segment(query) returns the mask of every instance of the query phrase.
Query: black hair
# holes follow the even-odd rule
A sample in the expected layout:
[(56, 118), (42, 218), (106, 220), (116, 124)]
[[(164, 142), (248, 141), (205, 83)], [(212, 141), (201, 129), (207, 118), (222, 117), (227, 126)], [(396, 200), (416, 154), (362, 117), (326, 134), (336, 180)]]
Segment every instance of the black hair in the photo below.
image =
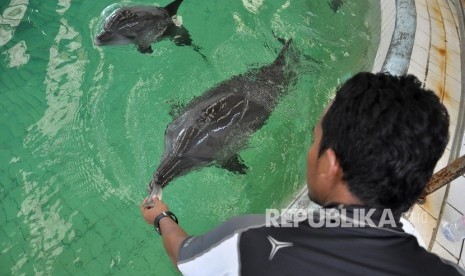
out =
[(385, 73), (376, 74), (361, 72), (346, 81), (338, 90), (334, 100), (322, 120), (322, 136), (319, 152), (320, 157), (327, 148), (334, 149), (343, 171), (343, 178), (349, 186), (350, 192), (371, 208), (389, 208), (397, 215), (408, 210), (415, 202), (431, 177), (436, 164), (443, 153), (448, 142), (449, 115), (438, 97), (430, 90), (422, 88), (421, 82), (413, 75), (395, 76)]

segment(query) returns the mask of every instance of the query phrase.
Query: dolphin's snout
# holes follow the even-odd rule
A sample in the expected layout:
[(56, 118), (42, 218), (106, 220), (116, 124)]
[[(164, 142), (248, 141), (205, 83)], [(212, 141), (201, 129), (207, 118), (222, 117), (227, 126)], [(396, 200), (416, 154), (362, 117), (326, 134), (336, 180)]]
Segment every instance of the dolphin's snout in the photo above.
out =
[(112, 32), (107, 31), (103, 31), (95, 37), (94, 42), (95, 45), (100, 46), (105, 44), (109, 42), (113, 36), (112, 33)]
[(102, 46), (102, 44), (98, 38), (96, 37), (94, 40), (94, 45), (98, 46)]
[(154, 175), (147, 188), (148, 193), (152, 193), (152, 192), (156, 185), (160, 185), (161, 187), (161, 183), (159, 183), (158, 174), (158, 173), (157, 171)]

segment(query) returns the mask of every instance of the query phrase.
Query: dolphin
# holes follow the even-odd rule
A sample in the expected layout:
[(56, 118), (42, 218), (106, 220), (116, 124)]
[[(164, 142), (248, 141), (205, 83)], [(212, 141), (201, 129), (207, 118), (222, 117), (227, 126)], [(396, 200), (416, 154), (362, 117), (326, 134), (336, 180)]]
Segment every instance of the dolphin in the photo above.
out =
[(287, 94), (290, 85), (293, 81), (295, 74), (290, 68), (287, 55), (292, 40), (287, 40), (275, 61), (270, 64), (233, 77), (218, 84), (190, 102), (186, 107), (167, 127), (165, 133), (165, 149), (160, 163), (148, 187), (148, 192), (152, 195), (157, 194), (160, 199), (162, 189), (172, 180), (193, 170), (212, 165), (215, 165), (243, 175), (248, 169), (238, 155), (239, 151), (245, 147), (250, 136), (264, 125), (281, 97)]
[(118, 8), (109, 16), (104, 20), (103, 29), (94, 39), (94, 44), (98, 46), (111, 45), (116, 45), (135, 44), (139, 52), (144, 53), (152, 53), (153, 51), (150, 44), (166, 38), (171, 38), (178, 46), (191, 45), (192, 41), (188, 32), (183, 26), (177, 26), (173, 18), (176, 14), (179, 7), (183, 0), (176, 0), (164, 7), (146, 6), (131, 6)]

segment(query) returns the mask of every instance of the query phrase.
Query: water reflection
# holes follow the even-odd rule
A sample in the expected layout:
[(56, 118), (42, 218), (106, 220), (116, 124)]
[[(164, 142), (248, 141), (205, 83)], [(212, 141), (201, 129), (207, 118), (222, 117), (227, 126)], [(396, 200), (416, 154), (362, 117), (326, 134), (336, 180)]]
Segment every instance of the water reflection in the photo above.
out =
[[(61, 144), (74, 138), (72, 134), (66, 134), (66, 128), (75, 123), (80, 106), (80, 99), (83, 94), (81, 87), (85, 69), (88, 62), (87, 54), (82, 46), (82, 37), (66, 19), (61, 18), (58, 33), (54, 40), (55, 44), (51, 46), (47, 73), (44, 83), (46, 88), (45, 95), (48, 107), (40, 120), (29, 128), (29, 132), (24, 141), (25, 147), (30, 149), (34, 154), (33, 158), (42, 161), (31, 171), (20, 170), (24, 197), (18, 215), (29, 229), (28, 244), (30, 248), (22, 253), (11, 270), (12, 274), (19, 273), (25, 264), (25, 260), (33, 261), (32, 265), (35, 272), (49, 274), (54, 268), (57, 257), (64, 251), (64, 243), (69, 243), (76, 236), (72, 226), (72, 220), (77, 213), (65, 203), (61, 194), (63, 185), (62, 172), (58, 173), (52, 169), (58, 163), (63, 163), (67, 156), (59, 150)], [(60, 13), (67, 9), (59, 9)]]
[(73, 122), (79, 109), (79, 101), (83, 93), (81, 88), (85, 67), (88, 63), (87, 54), (82, 46), (82, 37), (73, 27), (69, 25), (66, 19), (62, 18), (60, 21), (61, 24), (57, 35), (54, 40), (55, 44), (50, 49), (50, 57), (47, 69), (47, 75), (44, 82), (46, 86), (46, 99), (49, 106), (44, 115), (33, 127), (34, 131), (26, 138), (27, 144), (45, 135), (52, 143), (52, 139), (62, 129)]
[(27, 0), (12, 0), (7, 8), (3, 12), (3, 13), (0, 17), (0, 46), (7, 44), (12, 38), (14, 34), (15, 29), (20, 23), (27, 9), (29, 1)]
[(16, 67), (20, 67), (28, 63), (30, 56), (27, 52), (27, 48), (26, 43), (25, 41), (21, 41), (15, 45), (8, 50), (7, 50), (1, 53), (6, 56), (5, 62), (9, 65), (7, 66), (11, 68)]

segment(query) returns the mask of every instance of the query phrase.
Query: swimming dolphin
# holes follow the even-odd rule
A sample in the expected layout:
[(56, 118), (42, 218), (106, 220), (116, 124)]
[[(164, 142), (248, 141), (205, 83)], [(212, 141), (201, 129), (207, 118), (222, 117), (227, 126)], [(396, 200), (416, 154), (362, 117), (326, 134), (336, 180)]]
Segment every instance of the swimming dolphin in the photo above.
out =
[(94, 44), (98, 46), (111, 45), (116, 45), (135, 44), (139, 52), (144, 53), (152, 53), (153, 51), (150, 44), (166, 38), (171, 38), (178, 46), (191, 45), (192, 40), (186, 29), (181, 26), (177, 26), (173, 20), (173, 16), (175, 16), (179, 7), (183, 0), (176, 0), (164, 7), (146, 6), (133, 6), (123, 7), (116, 10), (109, 16), (105, 20), (102, 31), (94, 38)]
[(190, 171), (215, 164), (236, 173), (244, 174), (247, 169), (238, 155), (239, 151), (245, 147), (249, 137), (264, 125), (281, 97), (286, 94), (288, 89), (294, 78), (295, 74), (288, 65), (286, 54), (292, 40), (288, 40), (284, 45), (276, 60), (271, 64), (233, 77), (220, 83), (189, 103), (182, 113), (168, 125), (165, 134), (165, 150), (160, 164), (156, 170), (148, 188), (149, 193), (161, 195), (161, 189), (176, 177), (186, 174)]

